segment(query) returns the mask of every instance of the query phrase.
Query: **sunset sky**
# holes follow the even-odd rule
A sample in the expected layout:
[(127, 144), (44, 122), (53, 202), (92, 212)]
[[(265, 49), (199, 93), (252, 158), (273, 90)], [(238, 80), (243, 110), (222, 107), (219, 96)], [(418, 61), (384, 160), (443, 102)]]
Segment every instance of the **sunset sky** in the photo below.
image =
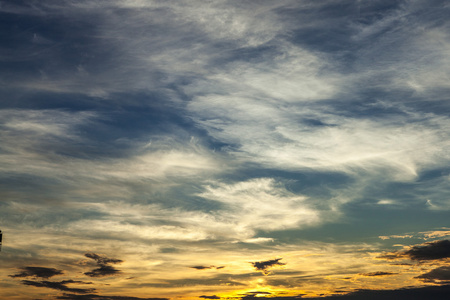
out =
[(450, 1), (440, 0), (214, 0), (0, 0), (0, 229), (4, 234), (0, 257), (0, 299), (25, 300), (65, 299), (72, 300), (185, 300), (318, 299), (330, 300), (419, 299), (450, 299)]

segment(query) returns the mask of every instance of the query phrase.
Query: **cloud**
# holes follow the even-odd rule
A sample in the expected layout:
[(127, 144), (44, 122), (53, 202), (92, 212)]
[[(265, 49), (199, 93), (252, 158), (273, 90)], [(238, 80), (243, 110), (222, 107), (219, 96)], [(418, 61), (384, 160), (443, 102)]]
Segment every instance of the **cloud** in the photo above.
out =
[(394, 239), (392, 238), (398, 239), (413, 238), (413, 235), (392, 235), (388, 236), (379, 236), (380, 239), (385, 240), (390, 239)]
[(95, 292), (96, 289), (71, 288), (66, 285), (69, 284), (93, 284), (90, 282), (86, 282), (70, 280), (64, 280), (59, 282), (45, 281), (38, 281), (22, 280), (22, 284), (30, 286), (41, 287), (43, 287), (57, 290), (76, 293), (85, 294), (92, 292)]
[[(2, 224), (8, 224), (11, 259), (6, 262), (11, 270), (16, 260), (66, 261), (68, 253), (127, 245), (127, 262), (134, 267), (133, 276), (147, 283), (178, 287), (167, 294), (190, 288), (200, 295), (219, 294), (216, 290), (201, 291), (191, 288), (208, 278), (190, 278), (183, 287), (182, 276), (188, 271), (200, 277), (214, 271), (229, 257), (251, 251), (253, 261), (295, 248), (309, 239), (346, 241), (380, 235), (379, 225), (392, 228), (442, 227), (450, 193), (448, 178), (450, 127), (448, 115), (449, 63), (448, 5), (443, 1), (330, 1), (146, 1), (142, 0), (62, 1), (10, 1), (0, 6), (5, 17), (0, 32), (1, 87), (0, 132), (1, 197)], [(91, 253), (87, 276), (96, 277), (118, 274), (119, 260)], [(413, 247), (391, 255), (421, 261), (449, 255), (413, 252)], [(223, 278), (212, 282), (218, 286), (255, 284)], [(13, 277), (49, 278), (25, 269)], [(231, 273), (250, 267), (243, 256), (241, 268), (227, 262)], [(118, 281), (112, 289), (124, 291), (134, 283)], [(411, 225), (411, 215), (421, 215), (420, 224)], [(428, 233), (429, 238), (444, 238), (443, 233)], [(206, 266), (203, 253), (214, 253)], [(107, 296), (74, 295), (66, 297), (103, 297)], [(371, 269), (360, 266), (353, 274)], [(55, 251), (44, 251), (49, 243)], [(330, 268), (324, 262), (316, 268)], [(266, 272), (278, 263), (258, 271)], [(151, 267), (136, 262), (148, 261)]]
[(198, 270), (211, 269), (215, 267), (212, 266), (194, 266), (189, 268), (193, 268)]
[(267, 298), (263, 296), (267, 295), (267, 296), (272, 294), (273, 293), (262, 291), (251, 291), (253, 292), (249, 292), (245, 293), (245, 296), (240, 299), (256, 299), (260, 297), (265, 298)]
[(414, 278), (417, 278), (423, 281), (441, 284), (446, 284), (450, 283), (450, 266), (444, 266), (431, 270), (431, 271), (416, 277)]
[(54, 268), (40, 267), (24, 267), (22, 272), (14, 275), (8, 275), (13, 278), (30, 277), (34, 277), (43, 278), (47, 279), (54, 276), (63, 274), (64, 273), (62, 270), (58, 270)]
[[(240, 276), (233, 276), (233, 274), (222, 274), (221, 276), (192, 278), (171, 279), (157, 280), (161, 282), (154, 282), (142, 284), (142, 286), (154, 288), (165, 288), (170, 289), (184, 287), (215, 286), (244, 287), (246, 286), (246, 283), (234, 279), (234, 277), (240, 277)], [(242, 278), (246, 276), (241, 276)]]
[(399, 273), (388, 272), (380, 271), (376, 271), (378, 272), (362, 273), (358, 275), (371, 277), (382, 276), (386, 276), (395, 275)]
[[(131, 239), (132, 237), (145, 240), (150, 238), (156, 240), (192, 241), (197, 241), (210, 239), (214, 236), (207, 231), (213, 230), (216, 228), (201, 228), (195, 228), (190, 224), (193, 220), (206, 218), (211, 220), (212, 225), (220, 226), (217, 221), (215, 221), (213, 217), (200, 212), (201, 213), (187, 213), (190, 217), (189, 223), (183, 225), (183, 214), (178, 222), (182, 222), (179, 226), (175, 225), (156, 225), (152, 222), (146, 222), (143, 224), (127, 224), (123, 222), (117, 221), (112, 218), (109, 220), (100, 221), (94, 220), (88, 220), (84, 222), (75, 222), (71, 224), (71, 227), (78, 230), (88, 232), (88, 234), (101, 234), (104, 236), (109, 236), (112, 238), (118, 238), (123, 239), (122, 236), (129, 233), (125, 238)], [(156, 206), (155, 208), (163, 212), (168, 213), (175, 210), (166, 210)], [(161, 217), (154, 215), (155, 220)], [(95, 231), (91, 232), (93, 228)]]
[(446, 258), (450, 257), (450, 240), (442, 240), (438, 241), (430, 242), (418, 246), (414, 246), (410, 249), (405, 251), (404, 254), (414, 260), (434, 260)]
[[(245, 296), (241, 297), (240, 299), (244, 300), (259, 299), (266, 299), (285, 300), (292, 300), (301, 299), (302, 297), (302, 295), (294, 296), (268, 296), (272, 294), (269, 292), (248, 292), (250, 293), (246, 293)], [(267, 297), (264, 296), (268, 295), (267, 296)]]
[(217, 266), (219, 267), (213, 266), (193, 266), (189, 268), (193, 268), (198, 270), (213, 269), (222, 269), (226, 267), (224, 266)]
[(272, 238), (258, 237), (256, 238), (252, 238), (244, 240), (241, 242), (253, 244), (258, 244), (273, 243), (274, 241), (274, 239)]
[(392, 259), (398, 259), (407, 258), (418, 261), (437, 260), (446, 258), (450, 258), (450, 240), (440, 240), (438, 241), (428, 242), (420, 245), (416, 245), (407, 250), (400, 251), (388, 253), (381, 256), (379, 258)]
[(90, 277), (101, 277), (114, 275), (122, 272), (112, 266), (104, 265), (92, 270), (88, 272), (85, 272), (84, 274)]
[(109, 258), (104, 255), (100, 255), (95, 253), (86, 253), (85, 256), (92, 259), (96, 261), (97, 265), (99, 265), (99, 268), (94, 269), (88, 272), (83, 273), (90, 277), (101, 277), (114, 275), (120, 273), (121, 273), (121, 271), (108, 264), (115, 264), (123, 262), (122, 260), (118, 259)]
[[(0, 147), (5, 152), (0, 158), (4, 164), (1, 171), (58, 179), (68, 182), (87, 180), (105, 180), (113, 178), (120, 180), (131, 180), (135, 178), (161, 178), (177, 176), (185, 177), (205, 172), (215, 173), (221, 168), (220, 156), (213, 153), (192, 136), (188, 138), (183, 138), (179, 135), (187, 134), (181, 129), (174, 129), (173, 136), (166, 136), (144, 133), (132, 140), (122, 137), (116, 137), (110, 133), (104, 133), (115, 129), (109, 123), (112, 117), (105, 114), (90, 112), (68, 112), (56, 109), (31, 110), (27, 109), (1, 109), (0, 114), (2, 120), (0, 128), (0, 137), (5, 141)], [(67, 174), (61, 171), (64, 167), (72, 170), (72, 174)], [(114, 145), (111, 150), (104, 151), (105, 144)], [(94, 127), (89, 134), (84, 133), (89, 127)], [(228, 169), (222, 165), (223, 170)], [(99, 158), (108, 159), (104, 161)], [(46, 150), (51, 147), (51, 151)], [(131, 120), (122, 120), (126, 122)]]
[[(361, 290), (343, 295), (320, 297), (309, 297), (303, 299), (318, 300), (377, 300), (381, 299), (390, 300), (412, 300), (435, 299), (443, 300), (448, 298), (450, 295), (450, 285), (446, 285), (442, 286), (437, 286), (414, 288), (408, 288), (393, 290)], [(271, 297), (257, 297), (262, 299), (285, 300), (295, 300), (302, 299), (302, 296), (284, 297)], [(246, 299), (244, 296), (240, 299)]]
[(82, 295), (72, 294), (65, 294), (61, 296), (57, 296), (56, 299), (67, 300), (167, 300), (170, 298), (144, 298), (128, 296), (105, 296), (93, 294)]
[(263, 271), (261, 272), (265, 275), (267, 275), (271, 272), (267, 269), (277, 266), (287, 265), (285, 263), (281, 263), (280, 260), (283, 258), (279, 258), (277, 259), (269, 260), (265, 261), (255, 262), (251, 262), (251, 263), (256, 270)]
[(437, 230), (427, 231), (415, 233), (411, 233), (400, 235), (379, 236), (379, 238), (383, 240), (394, 239), (416, 238), (425, 239), (425, 240), (430, 239), (442, 238), (445, 237), (450, 236), (450, 231), (445, 229), (448, 229), (444, 227), (443, 229)]
[(447, 237), (445, 236), (450, 236), (450, 230), (437, 230), (433, 231), (421, 232), (421, 234), (424, 234), (426, 239), (438, 238)]
[(100, 255), (95, 253), (86, 253), (85, 256), (94, 260), (95, 260), (97, 264), (101, 265), (105, 265), (111, 263), (115, 264), (123, 262), (122, 260), (118, 259), (109, 258), (104, 255)]
[[(236, 237), (245, 241), (253, 238), (254, 231), (259, 229), (269, 231), (313, 225), (321, 221), (319, 218), (320, 212), (313, 209), (307, 202), (306, 197), (294, 193), (285, 188), (282, 182), (278, 182), (272, 178), (256, 178), (250, 180), (227, 184), (228, 183), (215, 182), (210, 185), (205, 186), (203, 192), (196, 195), (209, 200), (218, 201), (224, 205), (222, 209), (216, 213), (219, 220), (224, 220), (221, 222), (233, 224), (226, 229), (229, 233), (231, 228), (233, 230)], [(252, 242), (257, 242), (260, 240), (255, 240)]]
[(221, 298), (215, 295), (211, 296), (201, 295), (203, 296), (199, 296), (199, 298), (206, 299), (221, 299)]
[[(73, 32), (63, 38), (54, 35), (52, 47), (36, 44), (32, 47), (27, 43), (15, 45), (17, 50), (14, 56), (15, 60), (28, 60), (38, 59), (48, 61), (53, 57), (55, 64), (39, 64), (29, 72), (17, 70), (23, 80), (9, 80), (11, 86), (36, 90), (65, 93), (82, 93), (89, 96), (107, 98), (115, 93), (140, 90), (165, 90), (164, 85), (190, 75), (194, 77), (209, 72), (224, 51), (214, 52), (220, 47), (224, 47), (227, 43), (226, 49), (252, 48), (268, 43), (278, 35), (283, 27), (283, 21), (275, 10), (287, 5), (282, 3), (262, 3), (256, 6), (250, 3), (210, 3), (204, 6), (202, 1), (185, 2), (171, 1), (162, 3), (137, 1), (113, 1), (94, 5), (85, 0), (75, 3), (65, 1), (57, 4), (41, 3), (35, 6), (26, 8), (12, 5), (2, 6), (2, 10), (11, 10), (21, 14), (34, 16), (33, 21), (41, 23), (49, 15), (54, 16), (54, 22), (60, 25), (58, 32)], [(48, 30), (44, 27), (31, 30), (29, 36), (30, 41), (35, 36), (48, 36), (56, 30)], [(80, 41), (76, 49), (68, 49), (62, 46), (69, 44), (75, 44)], [(29, 51), (37, 55), (30, 58)]]

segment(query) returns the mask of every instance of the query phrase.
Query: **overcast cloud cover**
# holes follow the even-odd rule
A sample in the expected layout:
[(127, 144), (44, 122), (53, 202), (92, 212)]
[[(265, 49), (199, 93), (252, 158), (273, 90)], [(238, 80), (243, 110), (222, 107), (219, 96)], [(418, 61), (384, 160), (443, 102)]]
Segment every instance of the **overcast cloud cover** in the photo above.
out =
[[(352, 300), (376, 295), (411, 296), (401, 288), (414, 287), (418, 292), (447, 298), (449, 282), (450, 194), (450, 4), (443, 0), (198, 1), (118, 0), (74, 1), (0, 0), (0, 228), (4, 234), (1, 256), (0, 296), (6, 299), (174, 299), (181, 296), (191, 299), (246, 299), (260, 297), (291, 299), (347, 294), (361, 289), (390, 290), (383, 293), (362, 291), (345, 296)], [(428, 257), (416, 260), (417, 252)]]

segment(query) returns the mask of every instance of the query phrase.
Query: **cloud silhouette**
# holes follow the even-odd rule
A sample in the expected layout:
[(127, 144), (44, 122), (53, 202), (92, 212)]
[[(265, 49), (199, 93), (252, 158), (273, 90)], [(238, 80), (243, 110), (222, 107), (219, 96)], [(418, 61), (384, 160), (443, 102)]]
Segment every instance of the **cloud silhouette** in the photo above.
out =
[(437, 241), (429, 242), (419, 245), (416, 245), (407, 250), (400, 251), (388, 253), (383, 255), (379, 256), (379, 258), (390, 259), (390, 260), (407, 258), (418, 261), (437, 260), (446, 258), (450, 258), (450, 240), (441, 240)]
[(58, 270), (54, 268), (40, 267), (24, 267), (22, 272), (14, 275), (8, 275), (13, 278), (30, 277), (34, 277), (43, 278), (47, 279), (54, 276), (63, 274), (63, 270)]
[(283, 258), (278, 258), (280, 259), (276, 259), (258, 262), (251, 262), (255, 269), (263, 272), (263, 274), (268, 275), (270, 272), (267, 270), (272, 267), (277, 266), (285, 265), (285, 263), (278, 262)]
[(85, 256), (92, 259), (96, 261), (96, 262), (99, 267), (88, 272), (83, 273), (90, 277), (101, 277), (114, 275), (120, 273), (121, 273), (121, 271), (108, 264), (115, 264), (123, 262), (123, 261), (119, 259), (109, 258), (103, 255), (101, 255), (94, 253), (86, 253)]
[(405, 252), (405, 254), (414, 260), (434, 260), (446, 258), (450, 257), (450, 240), (442, 240), (426, 243), (425, 245), (415, 246)]
[(128, 296), (105, 296), (93, 294), (80, 295), (76, 294), (64, 294), (61, 296), (57, 296), (56, 299), (67, 300), (168, 300), (168, 298), (143, 298)]
[(370, 276), (368, 277), (377, 276), (386, 276), (395, 275), (399, 273), (386, 272), (380, 271), (376, 271), (378, 272), (362, 273), (358, 275), (365, 276)]
[(110, 263), (114, 263), (113, 264), (124, 262), (123, 261), (119, 259), (109, 258), (103, 255), (101, 255), (94, 253), (86, 253), (85, 256), (94, 260), (100, 265), (105, 265)]
[(198, 270), (211, 269), (214, 267), (212, 266), (193, 266), (189, 268), (193, 268)]
[(219, 299), (221, 298), (215, 295), (210, 296), (202, 295), (203, 296), (199, 296), (199, 298), (206, 299)]
[(107, 265), (103, 265), (98, 268), (91, 270), (93, 271), (85, 272), (84, 274), (90, 277), (101, 277), (114, 275), (122, 272), (112, 266)]
[(339, 295), (324, 297), (301, 298), (301, 295), (297, 296), (279, 297), (266, 297), (247, 295), (241, 298), (242, 300), (249, 299), (259, 299), (282, 300), (295, 300), (299, 299), (318, 300), (381, 300), (379, 299), (388, 300), (421, 300), (425, 299), (442, 300), (450, 299), (450, 285), (445, 285), (443, 286), (434, 286), (418, 288), (409, 288), (394, 290), (360, 290), (344, 295)]
[(251, 291), (253, 292), (249, 292), (245, 293), (245, 296), (241, 299), (252, 299), (257, 297), (261, 297), (263, 295), (270, 295), (273, 293), (262, 291)]
[(431, 270), (431, 271), (416, 277), (417, 278), (425, 282), (429, 282), (436, 283), (446, 284), (450, 283), (450, 266), (444, 266)]
[(224, 266), (204, 266), (198, 265), (200, 266), (193, 266), (189, 268), (193, 268), (198, 270), (213, 269), (222, 269), (226, 267)]
[(264, 292), (260, 291), (262, 292), (251, 292), (245, 293), (245, 295), (239, 299), (244, 300), (263, 299), (288, 300), (291, 300), (303, 298), (302, 297), (301, 295), (296, 296), (282, 297), (271, 297), (272, 293), (268, 292)]
[(57, 282), (47, 281), (36, 281), (24, 280), (23, 279), (22, 284), (30, 286), (41, 287), (53, 289), (57, 290), (70, 292), (84, 294), (95, 292), (96, 289), (92, 288), (91, 289), (75, 288), (71, 288), (66, 285), (69, 284), (93, 284), (90, 282), (86, 282), (70, 280), (65, 280)]

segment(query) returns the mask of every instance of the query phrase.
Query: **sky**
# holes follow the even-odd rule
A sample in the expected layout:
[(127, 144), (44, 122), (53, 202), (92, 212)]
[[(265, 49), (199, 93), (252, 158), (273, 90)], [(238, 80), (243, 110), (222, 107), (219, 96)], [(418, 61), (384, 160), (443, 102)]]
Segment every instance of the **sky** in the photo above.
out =
[(445, 0), (244, 0), (240, 1), (168, 0), (0, 0), (0, 228), (4, 234), (0, 257), (0, 299), (147, 300), (192, 300), (313, 299), (336, 300), (409, 299), (450, 299), (450, 5)]

